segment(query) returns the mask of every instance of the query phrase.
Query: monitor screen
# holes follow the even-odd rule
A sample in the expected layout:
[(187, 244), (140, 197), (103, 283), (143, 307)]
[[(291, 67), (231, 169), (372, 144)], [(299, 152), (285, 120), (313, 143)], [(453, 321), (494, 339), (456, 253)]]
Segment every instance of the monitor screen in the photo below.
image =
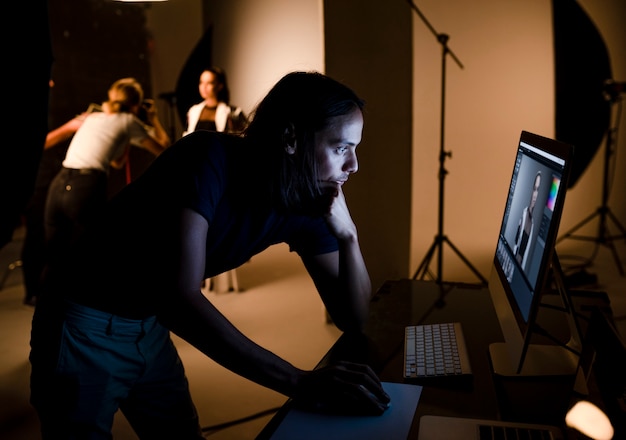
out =
[(545, 286), (554, 252), (554, 246), (564, 202), (573, 150), (573, 146), (523, 131), (518, 144), (505, 206), (495, 252), (489, 288), (513, 364), (520, 362), (524, 355), (526, 338), (531, 322), (535, 318), (539, 304), (542, 290)]

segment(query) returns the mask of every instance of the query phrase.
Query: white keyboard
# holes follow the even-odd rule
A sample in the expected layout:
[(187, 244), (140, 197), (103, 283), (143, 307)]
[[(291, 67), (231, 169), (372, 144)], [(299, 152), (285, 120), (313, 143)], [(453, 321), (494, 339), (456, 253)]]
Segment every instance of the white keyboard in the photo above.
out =
[(414, 379), (453, 376), (468, 376), (472, 373), (462, 328), (459, 322), (444, 323), (406, 326), (405, 331), (405, 339), (404, 362), (405, 368), (404, 377)]

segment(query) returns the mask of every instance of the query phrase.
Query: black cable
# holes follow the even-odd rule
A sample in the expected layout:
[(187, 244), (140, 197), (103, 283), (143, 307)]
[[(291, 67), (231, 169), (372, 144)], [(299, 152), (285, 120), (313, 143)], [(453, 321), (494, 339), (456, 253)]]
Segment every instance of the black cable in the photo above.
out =
[(207, 436), (215, 433), (216, 432), (229, 427), (252, 420), (277, 412), (282, 407), (275, 407), (241, 418), (219, 424), (205, 427), (202, 427), (201, 430), (204, 433), (208, 433)]

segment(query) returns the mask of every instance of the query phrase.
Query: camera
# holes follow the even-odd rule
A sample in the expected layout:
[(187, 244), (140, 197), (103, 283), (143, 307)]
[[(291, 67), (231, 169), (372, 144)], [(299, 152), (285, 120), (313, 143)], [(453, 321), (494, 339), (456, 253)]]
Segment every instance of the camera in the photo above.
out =
[(154, 105), (154, 100), (148, 99), (146, 99), (142, 101), (142, 102), (137, 113), (137, 117), (144, 123), (150, 125), (150, 122), (148, 117), (148, 113), (152, 108)]

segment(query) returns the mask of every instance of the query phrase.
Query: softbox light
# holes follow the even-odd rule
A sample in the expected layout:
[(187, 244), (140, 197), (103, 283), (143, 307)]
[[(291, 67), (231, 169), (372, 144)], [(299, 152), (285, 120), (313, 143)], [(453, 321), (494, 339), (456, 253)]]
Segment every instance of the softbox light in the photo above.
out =
[(555, 135), (558, 140), (575, 145), (574, 161), (569, 181), (568, 188), (573, 187), (586, 169), (601, 145), (610, 123), (610, 104), (604, 93), (605, 81), (612, 78), (611, 68), (607, 48), (599, 32), (589, 17), (575, 0), (553, 0), (553, 17), (555, 72)]

